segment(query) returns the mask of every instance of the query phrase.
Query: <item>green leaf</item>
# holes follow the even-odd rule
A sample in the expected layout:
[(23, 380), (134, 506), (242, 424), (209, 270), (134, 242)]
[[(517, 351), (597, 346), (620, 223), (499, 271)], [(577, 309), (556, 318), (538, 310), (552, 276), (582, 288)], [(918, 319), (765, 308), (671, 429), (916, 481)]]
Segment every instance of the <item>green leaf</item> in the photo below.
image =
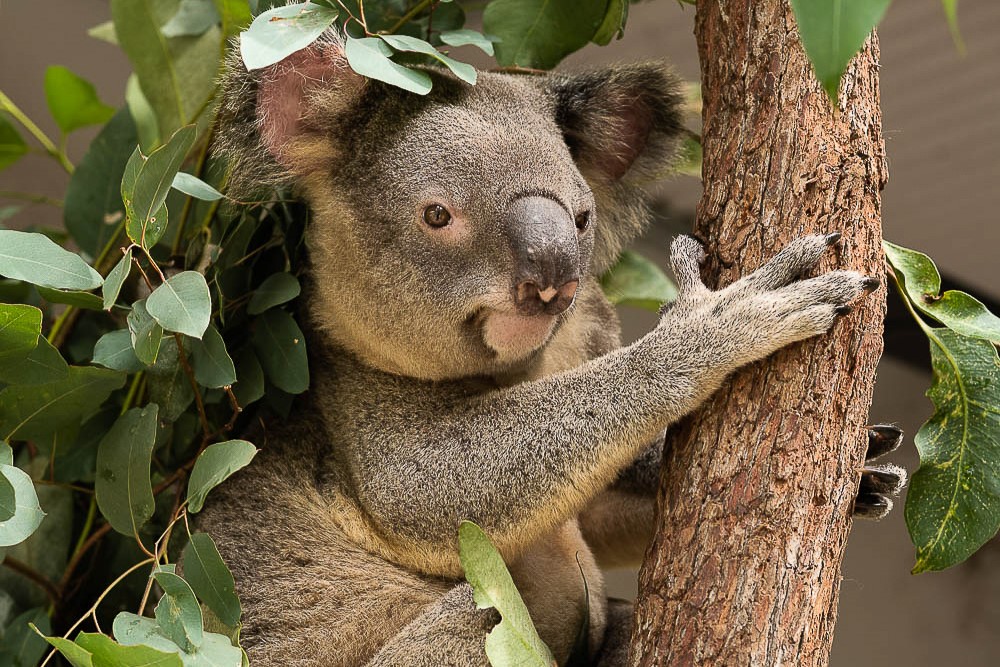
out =
[[(12, 483), (8, 480), (6, 476), (0, 475), (0, 524), (15, 516), (16, 508), (15, 491)], [(5, 442), (0, 442), (0, 465), (13, 465), (13, 452), (9, 445)]]
[(76, 644), (92, 655), (95, 667), (184, 667), (181, 657), (175, 652), (167, 652), (148, 646), (124, 646), (115, 642), (108, 636), (97, 633), (80, 633), (75, 640)]
[(148, 158), (144, 158), (137, 149), (126, 166), (122, 182), (122, 198), (125, 204), (127, 218), (126, 229), (132, 241), (146, 248), (150, 248), (158, 242), (166, 228), (165, 201), (174, 178), (196, 138), (196, 128), (192, 124), (178, 129), (165, 145), (152, 152)]
[(12, 361), (17, 361), (23, 359), (36, 347), (41, 330), (42, 313), (39, 309), (33, 306), (19, 304), (0, 304), (0, 368)]
[(404, 35), (380, 35), (381, 39), (394, 49), (398, 51), (414, 52), (430, 56), (445, 65), (460, 79), (470, 84), (475, 85), (477, 78), (477, 72), (471, 65), (457, 61), (443, 54), (426, 41), (417, 38)]
[(189, 480), (187, 494), (188, 511), (194, 513), (200, 511), (209, 492), (235, 472), (249, 464), (257, 452), (255, 446), (244, 440), (231, 440), (211, 445), (205, 449), (196, 461)]
[(189, 542), (183, 550), (184, 575), (197, 595), (219, 618), (227, 626), (234, 627), (238, 624), (242, 611), (239, 599), (235, 593), (235, 582), (233, 576), (224, 562), (212, 538), (206, 533), (195, 533), (190, 536)]
[(836, 101), (840, 80), (850, 61), (861, 48), (869, 35), (885, 14), (891, 0), (791, 0), (791, 5), (796, 17), (801, 40), (818, 78), (831, 99)]
[(44, 287), (37, 287), (37, 291), (42, 298), (50, 303), (71, 305), (78, 308), (98, 311), (103, 309), (103, 303), (101, 297), (86, 291), (72, 291), (60, 290)]
[(959, 28), (957, 10), (958, 0), (942, 0), (942, 4), (954, 43), (959, 52), (964, 55), (966, 50)]
[(18, 132), (8, 120), (6, 114), (0, 113), (0, 170), (12, 165), (28, 152), (28, 147)]
[(625, 251), (620, 256), (617, 264), (601, 277), (602, 288), (611, 303), (637, 306), (657, 313), (663, 304), (674, 300), (677, 296), (677, 289), (667, 276), (656, 265), (640, 255), (630, 251)]
[(70, 640), (59, 637), (50, 637), (43, 634), (43, 638), (52, 646), (74, 667), (93, 667), (93, 660), (92, 653)]
[(498, 551), (483, 531), (474, 523), (464, 520), (459, 527), (459, 556), (467, 580), (473, 588), (475, 601), (479, 609), (494, 608), (501, 614), (502, 620), (486, 637), (486, 652), (491, 664), (545, 667), (551, 667), (555, 661), (550, 651), (538, 636), (528, 611)]
[(100, 275), (77, 255), (64, 249), (42, 234), (0, 229), (0, 274), (37, 285), (58, 289), (81, 290), (89, 290), (100, 286), (103, 281)]
[(216, 9), (221, 18), (223, 35), (227, 40), (249, 26), (252, 20), (250, 8), (245, 0), (215, 0)]
[(477, 47), (490, 56), (494, 56), (494, 47), (493, 42), (498, 39), (490, 35), (486, 36), (474, 30), (468, 29), (457, 29), (453, 30), (442, 31), (439, 36), (442, 42), (450, 46), (457, 47), (468, 45)]
[(126, 329), (119, 329), (105, 334), (98, 340), (94, 348), (93, 363), (98, 364), (107, 368), (128, 373), (133, 373), (143, 370), (145, 366), (137, 357), (133, 348), (132, 333)]
[(220, 22), (220, 17), (212, 0), (181, 0), (179, 8), (173, 16), (162, 28), (163, 36), (170, 37), (199, 36)]
[(105, 310), (109, 310), (113, 307), (117, 300), (123, 285), (130, 273), (132, 262), (132, 249), (130, 246), (125, 252), (122, 258), (109, 273), (102, 287), (102, 305)]
[(68, 365), (56, 348), (51, 345), (44, 336), (37, 336), (37, 346), (24, 358), (10, 363), (0, 365), (0, 382), (13, 385), (37, 385), (60, 381), (68, 377), (69, 369)]
[(345, 48), (345, 54), (352, 69), (363, 76), (382, 81), (420, 95), (425, 95), (431, 90), (432, 84), (430, 77), (426, 72), (409, 69), (390, 60), (388, 56), (392, 55), (394, 50), (379, 38), (370, 38), (356, 39), (348, 37)]
[(61, 131), (66, 134), (80, 128), (92, 125), (103, 125), (115, 115), (115, 109), (101, 102), (93, 85), (64, 66), (53, 65), (46, 68), (44, 84), (47, 103), (50, 111)]
[(67, 188), (63, 213), (65, 226), (81, 249), (92, 257), (96, 257), (116, 230), (124, 215), (124, 206), (120, 193), (120, 185), (126, 163), (137, 141), (136, 127), (127, 108), (120, 109), (91, 143), (82, 161), (78, 163)]
[(301, 291), (301, 287), (295, 275), (285, 272), (269, 275), (254, 292), (247, 306), (247, 312), (252, 315), (257, 315), (273, 307), (290, 301), (298, 296)]
[(152, 317), (148, 312), (146, 307), (147, 299), (142, 299), (133, 303), (132, 308), (127, 317), (127, 323), (135, 356), (144, 364), (150, 365), (156, 362), (163, 337), (163, 329)]
[(143, 408), (134, 408), (126, 412), (119, 418), (101, 441), (98, 449), (95, 485), (96, 500), (101, 512), (116, 531), (127, 536), (138, 535), (138, 531), (152, 516), (154, 509), (154, 501), (150, 476), (152, 452), (156, 437), (158, 406), (153, 402)]
[(181, 577), (171, 572), (159, 571), (152, 575), (164, 592), (154, 612), (157, 623), (165, 635), (186, 652), (193, 652), (203, 641), (204, 635), (202, 613), (193, 590)]
[(208, 326), (211, 312), (211, 297), (204, 276), (196, 271), (184, 271), (173, 276), (154, 290), (152, 294), (147, 298), (146, 305), (147, 310), (163, 329), (185, 334), (194, 338), (200, 339)]
[(125, 612), (116, 615), (113, 625), (113, 632), (118, 641), (126, 645), (137, 645), (152, 647), (161, 651), (173, 653), (181, 662), (169, 664), (187, 667), (241, 667), (242, 652), (238, 647), (234, 647), (228, 637), (219, 634), (206, 632), (201, 644), (194, 653), (186, 653), (164, 634), (159, 625), (151, 619), (138, 616)]
[(980, 301), (961, 291), (949, 290), (940, 295), (941, 277), (933, 261), (925, 254), (883, 241), (885, 253), (894, 270), (903, 277), (902, 284), (911, 303), (923, 312), (959, 334), (1000, 343), (1000, 318), (990, 312)]
[(237, 354), (234, 360), (237, 371), (237, 381), (232, 390), (240, 406), (245, 407), (263, 397), (265, 389), (263, 371), (257, 358), (250, 346), (245, 346)]
[(922, 461), (909, 486), (905, 510), (906, 523), (917, 552), (914, 573), (943, 569), (964, 560), (995, 535), (1000, 527), (1000, 360), (992, 343), (961, 336), (949, 330), (924, 328), (931, 342), (933, 382), (928, 394), (935, 406), (935, 413), (919, 430), (914, 439)]
[[(134, 124), (140, 148), (147, 153), (155, 149), (160, 143), (159, 123), (156, 113), (143, 92), (137, 77), (133, 72), (126, 81), (125, 96), (126, 104)], [(136, 145), (133, 140), (132, 146)]]
[(210, 325), (205, 331), (202, 340), (193, 340), (191, 346), (193, 368), (196, 381), (203, 386), (213, 388), (218, 388), (231, 385), (236, 382), (236, 373), (234, 364), (226, 349), (225, 343), (221, 335), (215, 327)]
[(591, 40), (596, 44), (604, 46), (608, 44), (614, 38), (620, 39), (623, 35), (625, 26), (627, 20), (629, 3), (625, 0), (609, 0), (604, 20)]
[(39, 662), (46, 649), (45, 641), (31, 628), (32, 625), (44, 629), (45, 633), (51, 631), (49, 619), (43, 608), (30, 610), (16, 617), (7, 627), (0, 642), (0, 665), (7, 667), (35, 667)]
[(309, 377), (308, 362), (303, 334), (290, 314), (280, 309), (272, 309), (257, 318), (251, 337), (252, 344), (266, 376), (275, 386), (291, 394), (303, 393), (309, 387)]
[(132, 64), (144, 96), (155, 112), (160, 136), (166, 136), (183, 126), (195, 121), (199, 112), (206, 108), (215, 87), (215, 81), (220, 59), (221, 33), (215, 26), (198, 37), (166, 37), (160, 29), (178, 10), (179, 0), (111, 0), (111, 11), (116, 33), (121, 46)]
[(184, 172), (178, 172), (175, 176), (172, 183), (172, 187), (190, 196), (206, 201), (215, 201), (224, 197), (224, 195), (211, 186), (195, 176)]
[(595, 37), (605, 20), (608, 0), (494, 0), (487, 5), (483, 15), (483, 26), (485, 31), (497, 36), (500, 40), (496, 47), (496, 59), (501, 66), (516, 66), (532, 68), (551, 69), (569, 54), (583, 47)]
[(266, 67), (281, 61), (288, 56), (310, 45), (331, 25), (338, 15), (337, 10), (310, 2), (306, 2), (274, 8), (262, 13), (254, 19), (247, 30), (240, 35), (240, 46), (243, 62), (249, 71)]
[(194, 391), (180, 361), (178, 346), (173, 336), (165, 336), (163, 340), (159, 356), (155, 364), (149, 369), (148, 384), (149, 398), (160, 406), (160, 419), (170, 423), (177, 420), (194, 400)]
[(31, 478), (26, 472), (15, 466), (7, 464), (0, 464), (0, 475), (10, 488), (12, 499), (8, 498), (4, 508), (4, 513), (11, 513), (7, 519), (0, 521), (0, 547), (7, 547), (19, 544), (31, 536), (40, 525), (45, 515), (40, 506)]
[(113, 45), (118, 47), (118, 41), (113, 22), (109, 20), (88, 29), (86, 34), (93, 38)]
[(34, 386), (9, 385), (0, 392), (0, 433), (6, 441), (16, 436), (20, 439), (30, 439), (46, 435), (72, 423), (77, 423), (95, 411), (113, 391), (122, 387), (126, 379), (123, 373), (99, 368), (71, 366), (65, 380)]

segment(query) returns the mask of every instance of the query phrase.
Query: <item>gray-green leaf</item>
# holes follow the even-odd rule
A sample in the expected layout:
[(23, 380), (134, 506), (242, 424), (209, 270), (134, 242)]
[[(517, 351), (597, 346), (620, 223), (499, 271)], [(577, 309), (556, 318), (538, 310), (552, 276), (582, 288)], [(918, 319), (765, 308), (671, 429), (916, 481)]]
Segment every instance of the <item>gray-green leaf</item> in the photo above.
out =
[(240, 602), (235, 592), (235, 582), (233, 576), (224, 562), (212, 538), (206, 533), (193, 533), (183, 551), (184, 575), (197, 595), (219, 618), (227, 626), (234, 627), (238, 624), (242, 612)]
[(156, 362), (163, 336), (163, 329), (148, 312), (146, 305), (147, 299), (142, 299), (133, 303), (132, 308), (127, 317), (127, 323), (134, 352), (137, 358), (146, 365), (150, 365)]
[(474, 46), (480, 49), (488, 55), (494, 56), (494, 47), (493, 42), (499, 40), (492, 36), (488, 36), (471, 29), (457, 29), (442, 31), (439, 36), (442, 42), (450, 46), (458, 47), (468, 45)]
[(457, 77), (470, 84), (475, 84), (477, 79), (476, 70), (471, 65), (452, 59), (439, 51), (426, 41), (406, 35), (380, 35), (381, 39), (395, 50), (419, 53), (430, 56), (448, 67)]
[(819, 80), (832, 100), (836, 101), (840, 80), (850, 61), (863, 45), (869, 35), (885, 14), (891, 0), (790, 0), (797, 20), (800, 38)]
[(36, 385), (50, 383), (66, 379), (69, 372), (69, 366), (55, 347), (50, 344), (44, 336), (38, 336), (36, 347), (23, 359), (0, 365), (0, 382), (15, 385)]
[(274, 8), (262, 13), (255, 18), (247, 30), (240, 35), (240, 46), (242, 58), (248, 70), (260, 69), (279, 62), (288, 56), (310, 45), (328, 28), (337, 17), (338, 12), (332, 8), (308, 2)]
[(199, 36), (220, 22), (220, 17), (212, 0), (181, 0), (178, 10), (162, 28), (162, 33), (168, 37)]
[(23, 359), (36, 347), (41, 330), (42, 312), (34, 306), (19, 304), (0, 304), (0, 368), (4, 364)]
[(95, 344), (93, 359), (93, 363), (112, 369), (129, 373), (134, 373), (144, 369), (144, 364), (138, 359), (133, 348), (132, 333), (125, 328), (105, 333)]
[(40, 506), (31, 478), (26, 472), (15, 466), (6, 464), (0, 464), (0, 475), (10, 488), (12, 498), (8, 498), (4, 508), (5, 513), (9, 512), (10, 516), (0, 522), (0, 547), (9, 547), (23, 542), (37, 529), (45, 515)]
[(345, 54), (352, 69), (359, 74), (394, 85), (408, 91), (423, 95), (431, 91), (432, 83), (430, 76), (425, 72), (411, 69), (398, 64), (389, 59), (394, 50), (379, 38), (364, 38), (360, 39), (348, 38), (345, 48)]
[(166, 228), (165, 201), (174, 178), (196, 138), (196, 129), (193, 124), (177, 129), (165, 145), (155, 150), (146, 159), (137, 149), (126, 166), (122, 182), (122, 198), (125, 204), (127, 220), (126, 229), (131, 240), (145, 248), (150, 248), (158, 242)]
[(206, 330), (201, 340), (194, 339), (191, 343), (192, 362), (196, 381), (203, 386), (213, 388), (218, 388), (231, 385), (236, 382), (236, 373), (234, 364), (226, 349), (225, 343), (221, 335), (215, 327), (210, 325)]
[(172, 183), (172, 187), (190, 196), (206, 201), (215, 201), (221, 199), (224, 195), (210, 185), (194, 175), (183, 172), (178, 172), (175, 176)]
[(286, 272), (280, 272), (268, 276), (252, 295), (247, 307), (247, 312), (252, 315), (257, 315), (273, 307), (290, 301), (298, 296), (301, 291), (300, 283), (294, 275)]
[(158, 407), (154, 402), (143, 408), (133, 408), (120, 417), (101, 441), (98, 449), (95, 489), (98, 506), (113, 528), (126, 536), (138, 535), (139, 529), (151, 518), (154, 508), (154, 500), (150, 476), (152, 452), (156, 436)]
[(42, 234), (0, 229), (0, 275), (51, 288), (74, 290), (90, 290), (100, 286), (103, 281), (100, 275), (77, 255), (64, 249)]
[(94, 666), (102, 667), (184, 667), (181, 657), (175, 652), (168, 652), (144, 645), (126, 646), (116, 643), (108, 636), (97, 633), (80, 633), (74, 642), (93, 656)]
[(249, 464), (256, 454), (257, 450), (252, 444), (244, 440), (231, 440), (208, 446), (197, 459), (189, 480), (187, 494), (188, 511), (194, 513), (200, 511), (209, 492), (235, 472)]
[(165, 635), (186, 652), (192, 652), (201, 645), (204, 635), (202, 613), (193, 590), (180, 576), (168, 571), (156, 571), (153, 576), (164, 592), (154, 612), (157, 623)]
[(280, 309), (270, 309), (256, 319), (251, 339), (254, 349), (267, 377), (275, 386), (291, 394), (303, 393), (309, 387), (309, 377), (308, 362), (304, 338), (300, 329), (290, 314)]
[(195, 338), (200, 339), (208, 326), (211, 312), (211, 298), (207, 284), (203, 275), (195, 271), (185, 271), (171, 277), (153, 291), (146, 301), (146, 309), (164, 330), (182, 333)]
[(483, 24), (485, 31), (501, 38), (496, 47), (496, 57), (499, 65), (547, 69), (554, 67), (567, 55), (583, 47), (595, 37), (604, 22), (608, 3), (594, 0), (494, 0), (487, 5), (483, 15)]
[(675, 299), (677, 295), (677, 289), (667, 276), (656, 265), (640, 255), (630, 251), (624, 251), (618, 261), (601, 279), (602, 288), (611, 303), (631, 305), (657, 312), (662, 305)]
[(130, 246), (125, 252), (122, 258), (112, 269), (109, 273), (102, 287), (103, 307), (106, 310), (110, 310), (114, 305), (120, 293), (122, 287), (130, 272), (132, 263), (132, 249)]
[(486, 637), (486, 653), (492, 665), (515, 665), (527, 667), (551, 667), (555, 661), (550, 651), (538, 635), (525, 605), (498, 551), (480, 527), (471, 522), (463, 521), (459, 528), (459, 556), (467, 580), (473, 588), (475, 601), (479, 609), (494, 608), (501, 614), (502, 620)]

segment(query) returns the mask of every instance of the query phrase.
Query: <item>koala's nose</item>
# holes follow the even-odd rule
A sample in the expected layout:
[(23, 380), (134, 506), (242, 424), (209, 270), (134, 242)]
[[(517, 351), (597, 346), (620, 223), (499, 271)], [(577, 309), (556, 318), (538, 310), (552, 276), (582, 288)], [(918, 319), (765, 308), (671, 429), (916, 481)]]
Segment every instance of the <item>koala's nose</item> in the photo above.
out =
[(573, 303), (579, 283), (579, 249), (576, 226), (572, 217), (559, 203), (547, 197), (531, 196), (517, 199), (508, 212), (508, 231), (515, 261), (514, 282), (514, 300), (518, 312), (527, 315), (545, 314), (556, 315), (566, 310)]

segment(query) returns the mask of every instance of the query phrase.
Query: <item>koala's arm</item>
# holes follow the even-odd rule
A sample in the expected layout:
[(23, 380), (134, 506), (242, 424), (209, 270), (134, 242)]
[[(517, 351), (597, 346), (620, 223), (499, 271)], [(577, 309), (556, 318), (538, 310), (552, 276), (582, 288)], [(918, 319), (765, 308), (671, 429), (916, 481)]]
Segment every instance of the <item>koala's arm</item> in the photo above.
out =
[(835, 237), (813, 236), (793, 242), (760, 270), (720, 291), (710, 292), (699, 280), (699, 264), (704, 254), (695, 240), (681, 236), (672, 247), (672, 262), (682, 293), (652, 332), (633, 344), (560, 374), (471, 397), (447, 384), (429, 384), (387, 375), (363, 378), (347, 394), (353, 403), (343, 406), (338, 432), (346, 439), (340, 456), (348, 475), (341, 482), (381, 541), (372, 546), (394, 561), (432, 573), (447, 574), (457, 571), (456, 530), (461, 519), (476, 521), (509, 559), (547, 530), (573, 516), (610, 483), (668, 425), (696, 407), (737, 367), (764, 357), (786, 345), (827, 331), (849, 302), (877, 284), (856, 272), (839, 271), (800, 281)]

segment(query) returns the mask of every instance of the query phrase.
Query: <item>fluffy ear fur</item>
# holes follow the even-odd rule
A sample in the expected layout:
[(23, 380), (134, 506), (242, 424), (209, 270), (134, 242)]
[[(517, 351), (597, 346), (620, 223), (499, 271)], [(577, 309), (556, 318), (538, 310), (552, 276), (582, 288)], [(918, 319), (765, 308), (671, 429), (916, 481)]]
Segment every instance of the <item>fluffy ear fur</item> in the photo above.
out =
[(680, 80), (661, 64), (638, 64), (626, 66), (614, 66), (570, 76), (554, 75), (548, 78), (546, 86), (555, 103), (556, 120), (575, 160), (596, 194), (598, 219), (593, 265), (597, 274), (611, 266), (623, 247), (642, 231), (647, 216), (638, 187), (662, 174), (675, 161), (683, 128), (681, 110), (683, 99)]
[(314, 44), (265, 69), (247, 72), (237, 48), (232, 49), (221, 78), (219, 98), (222, 102), (218, 112), (214, 137), (215, 151), (229, 160), (231, 170), (230, 191), (238, 198), (263, 187), (286, 184), (295, 176), (320, 167), (335, 157), (335, 146), (328, 140), (330, 127), (360, 94), (366, 79), (350, 70), (344, 54), (342, 38), (331, 29)]

